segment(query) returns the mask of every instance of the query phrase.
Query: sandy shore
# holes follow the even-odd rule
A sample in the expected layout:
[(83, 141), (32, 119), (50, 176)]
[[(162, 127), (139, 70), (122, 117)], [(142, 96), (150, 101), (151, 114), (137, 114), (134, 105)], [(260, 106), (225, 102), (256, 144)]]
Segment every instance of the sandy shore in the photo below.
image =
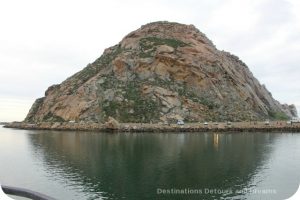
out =
[(108, 132), (300, 132), (300, 123), (296, 123), (290, 124), (285, 121), (272, 121), (268, 124), (265, 124), (265, 122), (232, 122), (231, 124), (223, 123), (213, 123), (211, 122), (206, 125), (203, 123), (187, 123), (183, 125), (171, 124), (162, 124), (128, 123), (121, 123), (116, 127), (108, 127), (104, 124), (96, 123), (84, 123), (56, 122), (52, 123), (48, 122), (44, 122), (35, 124), (31, 124), (19, 122), (14, 122), (4, 126), (4, 127), (9, 128), (25, 129), (34, 130), (57, 130), (64, 131), (62, 130), (83, 131)]

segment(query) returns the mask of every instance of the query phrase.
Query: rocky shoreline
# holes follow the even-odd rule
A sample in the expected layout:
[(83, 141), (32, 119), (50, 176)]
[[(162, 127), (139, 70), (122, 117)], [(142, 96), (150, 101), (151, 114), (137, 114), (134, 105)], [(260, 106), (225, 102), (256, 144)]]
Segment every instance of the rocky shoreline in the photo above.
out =
[(275, 121), (268, 124), (266, 124), (263, 122), (236, 122), (228, 124), (226, 123), (209, 123), (206, 125), (202, 123), (187, 123), (183, 125), (171, 124), (166, 124), (130, 123), (108, 124), (93, 123), (89, 123), (55, 122), (43, 122), (35, 124), (31, 124), (22, 122), (15, 122), (8, 124), (3, 127), (8, 128), (12, 128), (32, 130), (46, 130), (69, 131), (81, 131), (104, 132), (153, 132), (157, 133), (176, 132), (243, 132), (295, 132), (300, 133), (300, 123), (289, 124), (289, 123), (281, 121)]

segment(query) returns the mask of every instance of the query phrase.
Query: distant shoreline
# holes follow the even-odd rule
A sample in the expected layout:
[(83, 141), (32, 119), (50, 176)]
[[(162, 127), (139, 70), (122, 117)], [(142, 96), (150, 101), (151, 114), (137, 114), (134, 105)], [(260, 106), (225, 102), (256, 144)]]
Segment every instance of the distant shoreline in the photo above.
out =
[(69, 131), (82, 131), (105, 132), (153, 132), (157, 133), (166, 132), (282, 132), (294, 132), (300, 133), (300, 123), (289, 124), (283, 121), (271, 121), (269, 125), (268, 125), (263, 122), (232, 122), (231, 124), (221, 123), (208, 123), (206, 126), (202, 123), (187, 123), (183, 125), (171, 124), (150, 124), (142, 123), (121, 123), (116, 127), (112, 128), (108, 127), (104, 124), (96, 123), (82, 123), (60, 122), (45, 122), (34, 124), (25, 123), (21, 122), (15, 122), (7, 124), (3, 127), (7, 128), (11, 128), (31, 130), (46, 130)]

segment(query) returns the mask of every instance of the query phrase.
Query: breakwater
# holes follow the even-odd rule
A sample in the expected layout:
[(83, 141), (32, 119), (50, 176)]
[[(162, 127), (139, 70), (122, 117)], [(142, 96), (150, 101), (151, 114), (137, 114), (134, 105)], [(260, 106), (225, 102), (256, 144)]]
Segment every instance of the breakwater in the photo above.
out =
[(183, 125), (171, 124), (164, 124), (156, 123), (158, 124), (138, 123), (120, 123), (115, 126), (107, 126), (106, 124), (87, 122), (74, 123), (68, 122), (44, 122), (33, 124), (25, 123), (21, 122), (17, 122), (9, 123), (3, 127), (12, 128), (34, 130), (48, 130), (71, 131), (82, 131), (105, 132), (170, 132), (300, 132), (300, 123), (296, 123), (292, 124), (280, 121), (270, 122), (268, 125), (263, 122), (233, 122), (229, 124), (225, 123), (210, 123), (206, 124), (202, 123), (187, 123)]

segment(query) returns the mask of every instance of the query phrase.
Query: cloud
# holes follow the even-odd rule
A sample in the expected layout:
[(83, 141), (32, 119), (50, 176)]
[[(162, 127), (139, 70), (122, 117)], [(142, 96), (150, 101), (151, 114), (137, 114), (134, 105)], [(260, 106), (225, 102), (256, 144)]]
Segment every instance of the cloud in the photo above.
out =
[(300, 3), (296, 1), (274, 0), (257, 0), (249, 1), (228, 0), (221, 3), (213, 13), (214, 13), (210, 19), (208, 36), (212, 35), (212, 40), (216, 43), (217, 47), (232, 52), (238, 56), (246, 63), (257, 78), (266, 85), (276, 99), (283, 103), (293, 103), (297, 105), (298, 110), (300, 110), (299, 98), (300, 88), (300, 82), (299, 78), (300, 72), (299, 64), (300, 40)]
[(18, 98), (14, 97), (9, 98), (7, 97), (0, 96), (0, 111), (1, 109), (0, 118), (0, 122), (19, 121), (25, 120), (24, 119), (30, 108), (30, 107), (34, 100), (32, 99), (23, 98), (19, 100)]
[[(298, 52), (300, 52), (300, 3), (296, 0), (207, 0), (200, 1), (194, 0), (181, 1), (177, 0), (171, 1), (163, 0), (143, 1), (133, 0), (123, 1), (119, 0), (109, 1), (88, 0), (84, 1), (64, 0), (42, 1), (34, 0), (20, 1), (12, 0), (1, 4), (0, 11), (1, 30), (0, 37), (0, 106), (6, 105), (1, 99), (16, 99), (20, 101), (24, 100), (24, 107), (28, 108), (34, 99), (43, 95), (48, 86), (58, 83), (85, 67), (88, 63), (92, 62), (101, 55), (104, 49), (117, 43), (128, 33), (149, 22), (165, 20), (195, 25), (213, 41), (219, 49), (229, 51), (240, 57), (249, 67), (254, 74), (272, 93), (274, 97), (282, 102), (296, 103), (300, 111), (299, 96), (296, 95), (300, 90), (298, 77), (300, 73)], [(6, 114), (1, 111), (0, 118), (4, 119)], [(18, 103), (15, 108), (20, 108)]]

